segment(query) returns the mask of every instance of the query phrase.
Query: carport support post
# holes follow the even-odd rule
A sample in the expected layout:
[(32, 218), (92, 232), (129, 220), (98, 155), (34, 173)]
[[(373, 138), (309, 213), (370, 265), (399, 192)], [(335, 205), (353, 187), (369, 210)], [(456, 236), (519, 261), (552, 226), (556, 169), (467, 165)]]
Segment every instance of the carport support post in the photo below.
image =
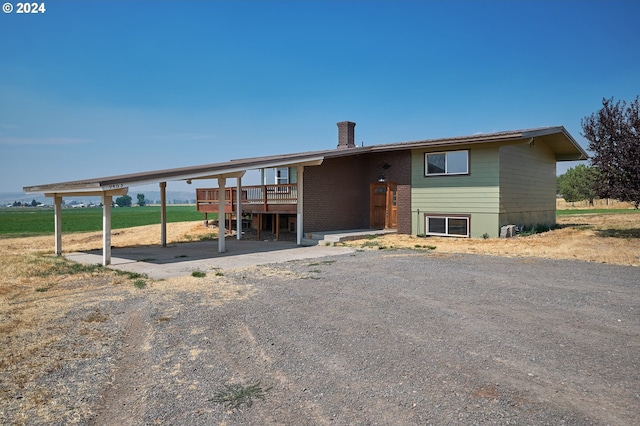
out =
[(103, 194), (102, 201), (103, 199), (103, 266), (108, 266), (111, 262), (111, 212), (112, 196), (110, 195)]
[(237, 240), (241, 240), (242, 230), (242, 188), (241, 177), (237, 177), (237, 184), (236, 207), (236, 220), (237, 236)]
[(225, 212), (226, 196), (226, 177), (218, 177), (218, 185), (219, 189), (218, 191), (219, 197), (218, 216), (218, 222), (219, 232), (218, 239), (219, 253), (225, 253), (225, 222), (226, 216)]
[(54, 222), (55, 244), (55, 253), (58, 257), (62, 255), (62, 231), (61, 227), (62, 221), (61, 215), (62, 207), (62, 197), (54, 194)]
[(297, 213), (296, 224), (297, 238), (296, 240), (298, 245), (302, 245), (303, 229), (303, 176), (304, 166), (299, 165), (297, 168)]
[(167, 240), (166, 227), (167, 222), (166, 217), (166, 182), (159, 182), (160, 189), (161, 207), (160, 211), (161, 215), (161, 246), (166, 248), (167, 244)]

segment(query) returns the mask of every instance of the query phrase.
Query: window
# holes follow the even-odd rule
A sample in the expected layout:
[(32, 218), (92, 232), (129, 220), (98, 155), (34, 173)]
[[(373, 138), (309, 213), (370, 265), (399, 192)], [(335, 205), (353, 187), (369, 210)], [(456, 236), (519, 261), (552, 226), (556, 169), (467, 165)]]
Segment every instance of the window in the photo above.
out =
[(468, 168), (468, 150), (463, 150), (461, 151), (455, 151), (435, 153), (425, 153), (425, 176), (457, 175), (469, 173)]
[(273, 185), (292, 184), (297, 183), (297, 167), (282, 167), (280, 168), (275, 168), (261, 169), (261, 181), (262, 185)]
[(470, 220), (469, 216), (452, 216), (430, 215), (425, 215), (425, 229), (427, 235), (452, 236), (469, 237), (469, 224)]
[(278, 184), (288, 184), (289, 182), (289, 169), (287, 168), (279, 168), (277, 169), (276, 170), (276, 179), (275, 183)]

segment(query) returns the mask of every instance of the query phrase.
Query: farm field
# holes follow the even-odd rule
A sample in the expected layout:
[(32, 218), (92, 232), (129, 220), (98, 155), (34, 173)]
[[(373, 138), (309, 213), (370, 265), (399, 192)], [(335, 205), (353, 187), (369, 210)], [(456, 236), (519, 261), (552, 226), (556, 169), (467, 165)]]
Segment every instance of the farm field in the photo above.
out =
[[(54, 230), (54, 211), (50, 208), (30, 208), (13, 207), (0, 209), (0, 236), (27, 236), (53, 234)], [(62, 213), (62, 227), (63, 233), (84, 232), (97, 231), (102, 229), (102, 207), (92, 207), (90, 208), (63, 208)], [(121, 229), (156, 224), (160, 224), (160, 206), (155, 206), (112, 208), (112, 229)], [(169, 223), (199, 220), (203, 219), (203, 214), (196, 211), (195, 206), (191, 205), (170, 206), (167, 209), (167, 219)], [(209, 218), (215, 218), (216, 214), (210, 214)]]

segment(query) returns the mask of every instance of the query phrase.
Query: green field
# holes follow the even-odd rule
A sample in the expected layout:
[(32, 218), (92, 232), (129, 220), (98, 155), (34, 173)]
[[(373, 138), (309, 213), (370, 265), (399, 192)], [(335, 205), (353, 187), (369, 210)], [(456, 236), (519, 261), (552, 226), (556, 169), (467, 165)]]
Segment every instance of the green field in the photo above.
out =
[(640, 213), (640, 209), (630, 209), (576, 209), (556, 210), (556, 215), (559, 216), (578, 215), (601, 214), (636, 214)]
[[(0, 209), (0, 236), (11, 237), (54, 234), (54, 212), (52, 208), (30, 208), (13, 207)], [(79, 232), (98, 231), (102, 230), (102, 207), (93, 208), (62, 208), (62, 232)], [(144, 207), (134, 207), (112, 208), (112, 229), (119, 229), (160, 223), (160, 206), (146, 206)], [(203, 220), (204, 214), (196, 211), (195, 206), (167, 206), (167, 222), (177, 222)], [(208, 217), (212, 219), (216, 218), (217, 214), (210, 213)]]

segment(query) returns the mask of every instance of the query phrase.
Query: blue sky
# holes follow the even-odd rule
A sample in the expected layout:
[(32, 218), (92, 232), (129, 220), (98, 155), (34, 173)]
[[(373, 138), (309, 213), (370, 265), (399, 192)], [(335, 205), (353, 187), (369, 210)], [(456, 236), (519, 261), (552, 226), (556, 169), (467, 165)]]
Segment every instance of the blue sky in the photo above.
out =
[[(141, 1), (56, 1), (45, 1), (45, 14), (0, 14), (0, 192), (21, 191), (23, 186), (225, 161), (230, 159), (332, 148), (337, 144), (337, 121), (356, 121), (356, 142), (368, 145), (563, 124), (586, 149), (587, 143), (581, 136), (580, 120), (600, 108), (603, 96), (630, 101), (640, 94), (640, 2), (632, 1)], [(169, 190), (192, 188), (169, 182)], [(558, 164), (559, 173), (574, 164)]]

